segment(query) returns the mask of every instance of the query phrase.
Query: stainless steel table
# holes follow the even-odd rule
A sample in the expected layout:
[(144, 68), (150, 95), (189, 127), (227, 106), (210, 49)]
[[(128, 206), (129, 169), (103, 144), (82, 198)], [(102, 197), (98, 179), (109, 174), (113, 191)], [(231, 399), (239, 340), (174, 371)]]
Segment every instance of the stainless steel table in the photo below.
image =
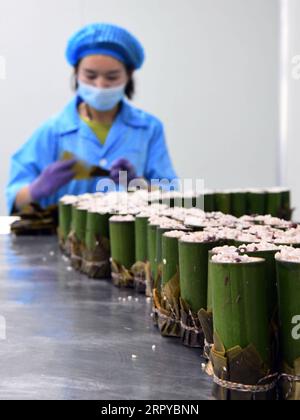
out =
[[(183, 347), (179, 340), (162, 338), (153, 325), (150, 317), (151, 305), (145, 298), (130, 291), (116, 289), (107, 281), (93, 281), (73, 271), (68, 260), (62, 257), (58, 249), (56, 238), (16, 238), (6, 235), (0, 237), (0, 316), (2, 331), (0, 343), (0, 399), (92, 399), (96, 400), (123, 399), (186, 399), (197, 400), (211, 399), (211, 381), (201, 370), (202, 361), (197, 350)], [(6, 340), (3, 334), (6, 321)]]

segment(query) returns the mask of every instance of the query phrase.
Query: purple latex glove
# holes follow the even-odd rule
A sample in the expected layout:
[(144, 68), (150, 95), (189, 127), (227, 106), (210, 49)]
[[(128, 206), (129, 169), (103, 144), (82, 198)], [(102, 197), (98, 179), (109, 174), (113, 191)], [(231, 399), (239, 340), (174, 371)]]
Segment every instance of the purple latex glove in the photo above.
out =
[(52, 164), (47, 167), (41, 174), (29, 187), (30, 194), (33, 201), (38, 201), (42, 199), (50, 196), (54, 194), (55, 192), (68, 183), (74, 178), (75, 174), (72, 168), (76, 163), (76, 159), (66, 161), (59, 161)]
[(124, 159), (119, 159), (113, 163), (110, 174), (110, 178), (117, 184), (119, 183), (119, 172), (127, 172), (127, 177), (128, 183), (134, 179), (138, 178), (137, 177), (136, 171), (134, 167), (128, 160)]

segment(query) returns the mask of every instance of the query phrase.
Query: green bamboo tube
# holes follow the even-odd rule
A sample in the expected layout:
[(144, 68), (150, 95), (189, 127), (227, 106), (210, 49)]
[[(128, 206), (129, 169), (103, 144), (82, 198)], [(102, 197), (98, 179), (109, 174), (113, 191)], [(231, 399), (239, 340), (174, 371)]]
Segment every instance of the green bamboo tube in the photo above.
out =
[(206, 307), (202, 307), (208, 311), (206, 312), (212, 313), (213, 311), (213, 272), (212, 268), (211, 259), (213, 254), (212, 251), (209, 251), (208, 260), (208, 268), (207, 287), (207, 303)]
[(111, 249), (111, 253), (112, 259), (129, 270), (131, 269), (135, 262), (135, 220), (133, 216), (131, 221), (122, 220), (118, 221), (114, 218), (111, 218), (109, 222), (110, 233)]
[(225, 192), (217, 192), (215, 193), (215, 197), (216, 211), (219, 211), (225, 214), (230, 214), (231, 212), (231, 193), (229, 192), (223, 191)]
[(282, 218), (286, 220), (291, 220), (292, 213), (291, 204), (291, 194), (289, 190), (280, 188), (274, 188), (276, 189), (271, 189), (268, 194), (268, 198), (270, 207), (269, 209), (271, 214), (280, 218)]
[(156, 224), (152, 224), (148, 223), (147, 232), (147, 241), (148, 247), (147, 245), (148, 251), (148, 258), (150, 265), (151, 275), (154, 280), (157, 278), (157, 272), (156, 251), (156, 245), (157, 241), (156, 239), (157, 233), (157, 229), (158, 225)]
[(59, 205), (59, 229), (62, 239), (66, 239), (68, 236), (71, 230), (72, 224), (72, 210), (73, 206), (77, 201), (78, 200), (74, 197), (72, 200), (70, 196), (68, 201), (67, 198), (60, 200)]
[(266, 214), (266, 192), (263, 190), (250, 190), (247, 195), (248, 195), (247, 202), (248, 200), (248, 207), (247, 214), (252, 215), (262, 215)]
[(300, 339), (296, 339), (293, 335), (296, 324), (295, 320), (295, 316), (300, 316), (300, 263), (286, 262), (277, 260), (276, 264), (277, 266), (277, 274), (279, 294), (279, 313), (280, 321), (281, 343), (281, 349), (283, 361), (287, 363), (290, 368), (294, 368), (294, 362), (300, 358)]
[(204, 195), (204, 211), (207, 212), (214, 212), (216, 208), (215, 201), (215, 196), (214, 192), (207, 191)]
[(244, 191), (236, 191), (231, 194), (231, 205), (232, 215), (236, 217), (241, 217), (247, 214), (247, 193)]
[(277, 286), (275, 254), (279, 251), (277, 250), (264, 250), (266, 251), (246, 252), (246, 254), (251, 257), (263, 259), (266, 261), (266, 275), (268, 282), (267, 290), (268, 300), (267, 302), (269, 306), (268, 309), (269, 316), (269, 320), (272, 320), (278, 309)]
[(157, 225), (156, 240), (156, 256), (155, 260), (158, 268), (162, 263), (163, 261), (162, 250), (162, 244), (163, 236), (164, 234), (173, 230), (175, 229), (170, 228), (166, 228), (158, 226)]
[[(209, 250), (208, 255), (208, 275), (207, 296), (207, 306), (205, 309), (209, 312), (213, 313), (213, 277), (212, 266), (210, 263), (214, 254), (213, 250)], [(224, 240), (220, 240), (215, 247), (232, 246), (236, 247), (234, 241), (228, 240), (227, 239), (224, 243)]]
[(135, 220), (135, 258), (136, 262), (146, 262), (148, 259), (148, 238), (147, 234), (148, 224), (149, 217), (143, 217), (137, 216)]
[(200, 198), (195, 194), (189, 194), (187, 195), (183, 195), (182, 202), (184, 208), (188, 209), (193, 208), (197, 208), (198, 198), (200, 202)]
[(83, 243), (85, 243), (86, 230), (87, 216), (87, 209), (82, 208), (79, 206), (74, 206), (72, 210), (72, 229), (76, 235), (77, 239)]
[(221, 340), (226, 350), (227, 351), (239, 345), (243, 349), (252, 344), (256, 349), (267, 367), (271, 367), (270, 350), (268, 304), (269, 295), (267, 295), (268, 283), (265, 273), (265, 261), (257, 259), (255, 262), (243, 263), (222, 263), (210, 262), (211, 266), (213, 282), (213, 297), (214, 331)]
[(266, 214), (269, 214), (275, 217), (281, 216), (280, 215), (282, 208), (282, 200), (283, 202), (282, 196), (282, 192), (279, 190), (270, 190), (267, 192), (266, 209)]
[(282, 202), (283, 214), (284, 212), (283, 217), (290, 221), (291, 218), (292, 209), (291, 200), (291, 192), (288, 190), (283, 190), (282, 193)]
[(85, 240), (87, 249), (91, 251), (95, 250), (99, 237), (109, 239), (109, 222), (110, 214), (106, 213), (92, 212), (88, 212), (87, 217), (86, 231), (86, 235)]
[(74, 231), (75, 227), (75, 217), (76, 209), (76, 205), (74, 205), (76, 204), (72, 205), (71, 214), (71, 231)]
[(291, 194), (290, 190), (282, 190), (282, 203), (284, 207), (284, 208), (289, 209), (291, 208)]
[(183, 195), (179, 193), (175, 192), (173, 193), (175, 194), (168, 193), (164, 196), (163, 194), (162, 197), (161, 204), (165, 205), (171, 208), (178, 207), (183, 207)]
[(192, 201), (194, 209), (195, 208), (196, 208), (200, 209), (204, 211), (204, 195), (202, 194), (198, 194), (194, 196), (193, 195)]
[(179, 242), (179, 260), (180, 282), (181, 297), (190, 307), (193, 313), (198, 313), (199, 309), (207, 309), (208, 287), (208, 255), (210, 250), (218, 245), (218, 242), (186, 242), (183, 237)]
[[(173, 237), (166, 236), (169, 234), (163, 234), (162, 239), (162, 258), (163, 262), (162, 275), (162, 288), (179, 272), (179, 260), (178, 241), (180, 237), (184, 233), (176, 232), (179, 236)], [(168, 232), (171, 234), (172, 232)]]

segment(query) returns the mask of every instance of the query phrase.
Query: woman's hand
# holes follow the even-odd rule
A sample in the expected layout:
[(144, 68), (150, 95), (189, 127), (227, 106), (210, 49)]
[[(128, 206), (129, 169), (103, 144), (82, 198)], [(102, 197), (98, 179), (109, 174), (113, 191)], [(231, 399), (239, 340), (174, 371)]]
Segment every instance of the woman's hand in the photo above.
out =
[(113, 163), (110, 173), (110, 178), (118, 185), (120, 181), (119, 176), (119, 172), (127, 172), (127, 179), (128, 183), (137, 178), (136, 170), (134, 167), (128, 160), (124, 159), (119, 159)]
[(31, 201), (38, 201), (44, 198), (48, 197), (52, 195), (62, 187), (70, 182), (74, 178), (75, 174), (72, 169), (76, 163), (76, 159), (72, 159), (74, 160), (56, 162), (48, 166), (41, 174), (29, 187), (29, 192), (31, 197)]

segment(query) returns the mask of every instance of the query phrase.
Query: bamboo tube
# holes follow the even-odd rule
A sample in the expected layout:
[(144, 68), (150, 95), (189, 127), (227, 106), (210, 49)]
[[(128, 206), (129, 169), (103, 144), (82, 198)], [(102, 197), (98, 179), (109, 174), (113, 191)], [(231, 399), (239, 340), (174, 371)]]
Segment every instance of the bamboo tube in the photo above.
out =
[(208, 277), (207, 300), (207, 306), (206, 308), (208, 312), (213, 312), (213, 274), (212, 257), (219, 254), (220, 253), (228, 255), (237, 254), (238, 252), (238, 248), (233, 244), (225, 244), (224, 245), (223, 240), (220, 240), (215, 247), (212, 248), (208, 253)]
[(72, 213), (72, 227), (75, 234), (77, 238), (80, 242), (85, 243), (86, 228), (87, 218), (87, 208), (79, 205), (77, 206), (73, 206)]
[(247, 214), (247, 193), (244, 191), (233, 191), (231, 195), (231, 213), (236, 217), (241, 217), (246, 214)]
[(162, 264), (163, 260), (163, 253), (162, 248), (163, 236), (164, 234), (173, 230), (172, 228), (164, 228), (159, 226), (157, 227), (156, 240), (156, 262), (157, 266), (160, 266)]
[(148, 259), (148, 240), (147, 229), (148, 225), (149, 217), (143, 217), (137, 216), (135, 220), (135, 258), (136, 262), (146, 262)]
[(177, 274), (179, 274), (179, 258), (178, 245), (178, 241), (183, 234), (183, 231), (171, 231), (169, 232), (165, 232), (162, 236), (162, 260), (163, 264), (162, 275), (162, 288)]
[(170, 208), (178, 207), (182, 207), (183, 205), (183, 195), (180, 193), (175, 191), (173, 192), (167, 192), (163, 194), (162, 193), (162, 198), (161, 202), (164, 206), (165, 205)]
[(266, 192), (263, 190), (257, 190), (253, 189), (248, 192), (248, 209), (247, 214), (254, 215), (264, 215), (266, 212)]
[(204, 195), (204, 211), (207, 212), (214, 212), (216, 208), (215, 199), (215, 195), (213, 191), (206, 191)]
[(280, 389), (282, 394), (282, 398), (286, 400), (300, 400), (300, 383), (299, 379), (300, 375), (300, 297), (300, 253), (299, 249), (294, 249), (286, 247), (277, 254), (276, 257), (279, 298), (280, 337), (281, 361), (281, 372), (283, 375), (280, 384)]
[(280, 216), (282, 218), (286, 220), (291, 220), (293, 211), (291, 201), (291, 192), (288, 190), (283, 190), (282, 193), (282, 210)]
[(224, 192), (217, 192), (215, 193), (215, 197), (216, 211), (219, 211), (225, 214), (230, 214), (231, 212), (231, 193), (226, 191), (222, 191)]
[(282, 190), (280, 189), (272, 189), (268, 191), (267, 192), (266, 213), (276, 217), (280, 216), (282, 209), (283, 201), (282, 194)]
[(110, 228), (111, 250), (111, 254), (113, 261), (115, 261), (129, 271), (135, 262), (135, 218), (132, 216), (115, 216), (110, 219)]
[[(208, 254), (211, 249), (218, 245), (217, 239), (208, 241), (204, 239), (202, 242), (200, 240), (196, 241), (196, 236), (194, 242), (189, 240), (190, 236), (186, 235), (179, 240), (179, 256), (180, 278), (180, 283), (181, 297), (190, 307), (193, 313), (197, 314), (200, 309), (207, 308), (208, 284), (207, 286), (208, 272)], [(207, 235), (203, 235), (204, 238)]]
[(76, 204), (77, 202), (77, 197), (73, 196), (65, 196), (64, 198), (60, 200), (59, 205), (59, 230), (62, 240), (66, 240), (71, 230), (72, 222), (72, 206)]
[[(298, 323), (299, 325), (300, 311), (300, 258), (298, 262), (279, 260), (277, 256), (277, 273), (279, 293), (279, 311), (281, 327), (281, 346), (283, 361), (287, 363), (292, 368), (294, 368), (294, 362), (300, 358), (300, 334), (296, 340), (297, 332), (296, 317), (298, 317)], [(300, 255), (298, 250), (286, 252), (297, 252), (297, 255)]]
[(156, 248), (157, 240), (156, 238), (157, 234), (157, 230), (158, 224), (154, 224), (148, 223), (147, 234), (147, 239), (148, 257), (150, 265), (151, 275), (152, 278), (155, 283), (157, 276), (157, 269)]
[(288, 190), (283, 190), (282, 193), (282, 203), (284, 208), (288, 210), (292, 209), (291, 208), (291, 192)]
[(276, 267), (275, 254), (280, 250), (277, 246), (270, 244), (259, 243), (261, 244), (252, 244), (247, 247), (241, 246), (239, 247), (239, 251), (244, 253), (251, 257), (263, 259), (266, 261), (266, 275), (268, 283), (267, 287), (268, 303), (269, 305), (268, 310), (269, 316), (269, 320), (277, 322), (274, 317), (276, 317), (278, 312), (277, 286), (276, 271)]
[(200, 196), (199, 196), (195, 193), (190, 193), (188, 194), (184, 194), (182, 198), (182, 205), (185, 209), (198, 208), (199, 208), (197, 205), (199, 200), (200, 203)]
[(238, 346), (243, 349), (251, 345), (255, 348), (265, 365), (271, 368), (270, 352), (269, 327), (269, 316), (268, 312), (269, 304), (269, 296), (267, 295), (268, 285), (268, 281), (266, 277), (265, 262), (263, 259), (251, 259), (251, 262), (243, 263), (220, 263), (212, 261), (211, 266), (213, 281), (213, 299), (214, 329), (215, 333), (220, 339), (223, 344), (226, 351)]
[(85, 240), (87, 249), (92, 251), (96, 248), (99, 237), (109, 240), (109, 219), (111, 215), (108, 213), (101, 213), (92, 211), (87, 213), (86, 235)]
[(207, 305), (202, 307), (209, 313), (212, 313), (213, 311), (213, 296), (212, 298), (213, 290), (213, 281), (212, 274), (213, 276), (212, 269), (211, 259), (213, 255), (212, 251), (209, 251), (208, 260), (208, 275), (207, 282), (208, 280), (207, 289)]

